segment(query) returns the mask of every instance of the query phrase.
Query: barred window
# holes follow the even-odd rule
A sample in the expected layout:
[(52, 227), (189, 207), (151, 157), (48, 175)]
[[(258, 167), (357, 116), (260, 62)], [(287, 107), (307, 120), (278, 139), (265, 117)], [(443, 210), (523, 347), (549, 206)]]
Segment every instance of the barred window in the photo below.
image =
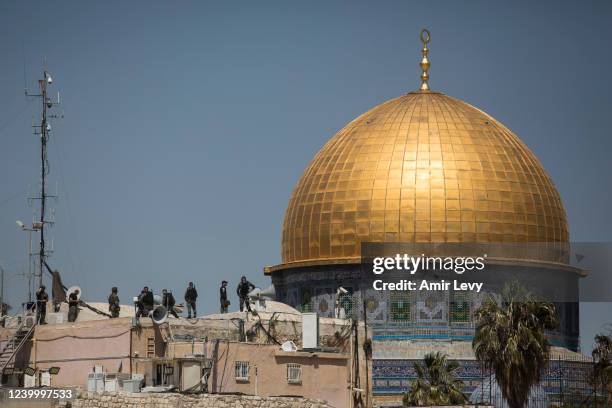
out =
[(301, 378), (302, 369), (301, 371), (301, 365), (297, 364), (288, 364), (287, 367), (287, 382), (291, 384), (301, 384), (302, 381)]
[(241, 361), (236, 361), (235, 364), (235, 379), (238, 381), (248, 381), (249, 379), (249, 362)]

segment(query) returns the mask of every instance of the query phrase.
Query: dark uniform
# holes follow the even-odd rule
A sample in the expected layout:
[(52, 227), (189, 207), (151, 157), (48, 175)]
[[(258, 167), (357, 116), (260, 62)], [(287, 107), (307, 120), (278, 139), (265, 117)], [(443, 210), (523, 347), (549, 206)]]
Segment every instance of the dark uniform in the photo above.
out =
[(49, 298), (47, 293), (45, 291), (45, 286), (41, 286), (36, 293), (36, 320), (38, 324), (46, 324), (46, 309), (47, 303)]
[(6, 320), (6, 316), (8, 311), (9, 306), (5, 303), (1, 302), (3, 303), (0, 303), (0, 327), (5, 327)]
[(193, 317), (195, 318), (197, 317), (196, 306), (196, 302), (198, 294), (196, 289), (192, 282), (190, 282), (185, 294), (184, 298), (187, 305), (188, 318), (191, 318), (193, 312)]
[(117, 293), (118, 291), (116, 287), (113, 287), (111, 293), (108, 298), (109, 307), (109, 311), (111, 314), (111, 318), (115, 318), (119, 317), (120, 311), (120, 301)]
[(79, 301), (78, 297), (78, 293), (79, 292), (75, 291), (69, 295), (68, 302), (69, 306), (68, 319), (69, 322), (75, 322), (77, 318), (79, 310), (78, 307)]
[(175, 303), (175, 299), (172, 293), (165, 290), (163, 292), (163, 298), (162, 302), (164, 307), (166, 308), (167, 312), (177, 318), (179, 318), (177, 314), (174, 310)]
[(256, 287), (251, 283), (243, 276), (240, 282), (237, 287), (236, 292), (239, 298), (240, 302), (240, 311), (242, 312), (246, 306), (247, 311), (251, 311), (250, 305), (248, 299), (248, 294)]
[(222, 281), (222, 283), (220, 289), (220, 313), (227, 313), (228, 311), (228, 307), (230, 303), (227, 297), (227, 281)]
[(137, 303), (138, 309), (136, 317), (147, 316), (151, 310), (153, 310), (154, 305), (154, 301), (153, 292), (149, 291), (148, 287), (143, 288), (143, 289), (138, 297), (138, 301)]

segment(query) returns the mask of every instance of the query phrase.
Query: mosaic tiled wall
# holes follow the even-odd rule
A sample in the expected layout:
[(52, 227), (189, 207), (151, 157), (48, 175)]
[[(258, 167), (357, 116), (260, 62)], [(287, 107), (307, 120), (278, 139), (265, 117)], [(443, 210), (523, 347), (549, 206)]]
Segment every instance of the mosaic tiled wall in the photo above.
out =
[[(277, 293), (277, 299), (294, 307), (303, 312), (316, 312), (323, 317), (335, 317), (335, 311), (338, 287), (344, 287), (348, 293), (338, 295), (338, 301), (346, 316), (363, 319), (364, 313), (376, 339), (383, 340), (413, 339), (448, 340), (471, 340), (474, 334), (474, 313), (490, 295), (500, 300), (499, 294), (491, 292), (423, 291), (418, 292), (404, 291), (380, 291), (374, 290), (368, 280), (364, 279), (358, 266), (341, 266), (291, 270), (273, 275), (273, 280)], [(564, 303), (557, 306), (561, 324), (560, 329), (550, 335), (552, 344), (577, 350), (579, 340), (578, 303)]]
[[(580, 360), (552, 360), (544, 373), (543, 379), (540, 384), (544, 389), (550, 401), (555, 402), (568, 395), (587, 395), (592, 392), (591, 380), (593, 376), (593, 364), (586, 359)], [(375, 395), (401, 394), (408, 391), (412, 380), (418, 378), (414, 367), (415, 363), (419, 364), (421, 360), (373, 360), (373, 391)], [(487, 381), (490, 376), (490, 372), (482, 367), (477, 361), (469, 360), (458, 360), (459, 368), (456, 372), (457, 377), (465, 383), (464, 392), (469, 395), (480, 385), (482, 381)]]

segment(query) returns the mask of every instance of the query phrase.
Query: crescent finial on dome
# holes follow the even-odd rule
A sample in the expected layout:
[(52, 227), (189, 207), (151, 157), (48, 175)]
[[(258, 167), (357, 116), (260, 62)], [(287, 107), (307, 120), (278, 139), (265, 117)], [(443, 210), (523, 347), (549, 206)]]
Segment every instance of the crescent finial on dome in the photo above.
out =
[(422, 53), (422, 59), (420, 65), (422, 71), (421, 76), (421, 82), (420, 91), (429, 91), (430, 89), (428, 82), (429, 78), (429, 72), (430, 63), (428, 57), (429, 50), (427, 45), (430, 41), (430, 31), (425, 28), (421, 30), (420, 39), (423, 44)]

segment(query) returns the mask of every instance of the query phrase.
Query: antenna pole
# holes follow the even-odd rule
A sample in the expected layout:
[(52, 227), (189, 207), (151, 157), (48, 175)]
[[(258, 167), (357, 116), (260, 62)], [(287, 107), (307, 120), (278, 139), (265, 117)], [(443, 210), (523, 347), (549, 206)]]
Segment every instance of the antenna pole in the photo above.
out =
[(2, 319), (5, 313), (4, 312), (4, 270), (2, 266), (0, 264), (0, 320)]
[(53, 102), (48, 96), (47, 87), (52, 84), (52, 79), (46, 68), (46, 63), (43, 72), (43, 78), (38, 80), (39, 90), (39, 94), (28, 94), (26, 91), (26, 96), (40, 98), (42, 105), (41, 121), (39, 126), (34, 125), (34, 134), (40, 136), (41, 185), (40, 188), (40, 196), (30, 198), (40, 200), (40, 209), (39, 220), (33, 224), (31, 231), (39, 231), (40, 235), (39, 250), (38, 254), (39, 260), (38, 283), (41, 287), (43, 283), (43, 274), (46, 263), (46, 259), (49, 255), (50, 251), (46, 249), (45, 232), (47, 224), (52, 225), (54, 221), (46, 219), (47, 202), (47, 198), (55, 198), (56, 196), (47, 194), (47, 176), (49, 172), (49, 168), (47, 154), (47, 143), (50, 136), (51, 128), (48, 119), (59, 117), (56, 115), (48, 115), (46, 111), (59, 103), (59, 93), (57, 102)]
[(39, 276), (39, 287), (42, 286), (43, 280), (43, 272), (46, 254), (45, 251), (45, 231), (46, 191), (46, 176), (48, 170), (46, 164), (48, 132), (47, 127), (47, 119), (46, 115), (47, 107), (47, 92), (48, 74), (45, 68), (43, 79), (38, 81), (41, 89), (42, 108), (41, 129), (41, 192), (40, 201), (41, 205), (40, 212), (40, 240), (39, 261), (40, 265)]
[(26, 232), (28, 232), (28, 302), (32, 302), (32, 272), (33, 274), (32, 267), (33, 260), (32, 258), (33, 254), (32, 241), (32, 229)]

